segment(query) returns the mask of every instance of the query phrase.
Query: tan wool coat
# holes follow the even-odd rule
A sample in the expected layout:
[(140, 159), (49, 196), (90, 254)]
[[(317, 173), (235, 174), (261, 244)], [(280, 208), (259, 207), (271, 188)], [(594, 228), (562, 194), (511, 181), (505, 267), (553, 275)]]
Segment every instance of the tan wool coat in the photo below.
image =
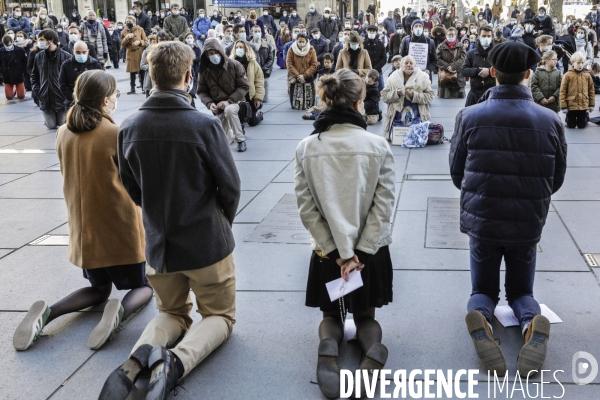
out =
[(141, 209), (134, 204), (120, 180), (117, 162), (117, 136), (119, 128), (111, 119), (103, 118), (101, 124), (92, 131), (77, 134), (69, 131), (66, 124), (60, 127), (57, 133), (56, 148), (63, 180), (63, 191), (67, 209), (69, 228), (68, 260), (75, 265), (85, 269), (92, 269), (120, 265), (139, 263), (145, 261), (145, 235), (142, 220)]
[[(126, 72), (139, 72), (143, 52), (146, 46), (147, 38), (144, 31), (141, 27), (136, 25), (132, 30), (125, 28), (121, 34), (122, 40), (122, 47), (126, 48), (126, 57), (127, 61), (126, 68)], [(129, 39), (125, 37), (130, 33), (134, 33), (134, 37)], [(132, 44), (139, 40), (140, 44), (136, 46)]]
[[(368, 51), (362, 48), (358, 56), (358, 60), (357, 64), (360, 77), (365, 77), (372, 68), (370, 57)], [(345, 68), (350, 70), (350, 54), (348, 50), (348, 44), (345, 44), (343, 49), (339, 52), (338, 59), (336, 66), (336, 71)]]

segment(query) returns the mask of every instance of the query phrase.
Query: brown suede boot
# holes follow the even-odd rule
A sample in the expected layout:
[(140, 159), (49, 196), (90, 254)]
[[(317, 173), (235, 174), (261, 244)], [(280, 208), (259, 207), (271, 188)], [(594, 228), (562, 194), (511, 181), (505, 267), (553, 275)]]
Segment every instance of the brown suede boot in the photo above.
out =
[(474, 310), (468, 313), (465, 320), (475, 348), (478, 356), (490, 373), (496, 372), (498, 376), (504, 376), (507, 371), (507, 366), (504, 355), (500, 346), (494, 341), (491, 330), (485, 317), (479, 312)]
[[(539, 371), (544, 363), (546, 357), (551, 324), (547, 318), (541, 315), (536, 315), (531, 321), (525, 333), (525, 343), (519, 354), (517, 367), (521, 377), (527, 377), (531, 371)], [(530, 376), (535, 375), (533, 372)]]

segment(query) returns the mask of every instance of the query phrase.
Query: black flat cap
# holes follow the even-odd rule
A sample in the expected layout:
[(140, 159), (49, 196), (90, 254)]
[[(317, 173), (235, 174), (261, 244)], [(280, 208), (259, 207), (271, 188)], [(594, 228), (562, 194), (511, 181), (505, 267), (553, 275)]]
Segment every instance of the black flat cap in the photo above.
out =
[(369, 30), (373, 30), (377, 31), (378, 29), (379, 28), (375, 25), (369, 25), (364, 29), (368, 31)]
[(536, 51), (524, 43), (509, 41), (493, 46), (493, 47), (489, 54), (489, 60), (491, 65), (497, 70), (504, 73), (516, 73), (525, 72), (541, 60), (541, 58)]

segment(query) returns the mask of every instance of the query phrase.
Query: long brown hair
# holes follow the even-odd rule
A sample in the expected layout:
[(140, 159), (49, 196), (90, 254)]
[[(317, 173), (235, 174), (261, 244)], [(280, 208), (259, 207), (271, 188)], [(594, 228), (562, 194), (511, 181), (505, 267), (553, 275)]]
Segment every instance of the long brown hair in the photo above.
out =
[(116, 92), (117, 84), (116, 79), (110, 74), (101, 70), (90, 70), (83, 73), (78, 77), (75, 83), (73, 98), (73, 104), (67, 114), (66, 120), (68, 129), (75, 133), (81, 133), (90, 131), (96, 128), (101, 122), (103, 117), (113, 120), (104, 112), (103, 107), (104, 99), (112, 95)]

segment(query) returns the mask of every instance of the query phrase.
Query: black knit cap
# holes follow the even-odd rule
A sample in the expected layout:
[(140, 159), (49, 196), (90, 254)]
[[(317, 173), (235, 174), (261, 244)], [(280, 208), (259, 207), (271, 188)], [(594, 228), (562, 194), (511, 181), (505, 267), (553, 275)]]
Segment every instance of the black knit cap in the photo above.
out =
[(489, 54), (489, 60), (491, 65), (497, 70), (504, 73), (518, 73), (527, 71), (533, 66), (538, 63), (541, 59), (537, 52), (527, 45), (523, 43), (511, 41), (507, 41), (493, 47)]

